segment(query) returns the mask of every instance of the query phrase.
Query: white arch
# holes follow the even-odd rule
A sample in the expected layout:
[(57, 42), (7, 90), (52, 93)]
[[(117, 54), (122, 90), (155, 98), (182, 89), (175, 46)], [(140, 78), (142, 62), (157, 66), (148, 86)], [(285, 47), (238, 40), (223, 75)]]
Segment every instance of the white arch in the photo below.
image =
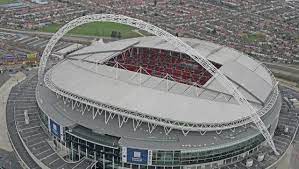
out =
[(167, 32), (155, 26), (140, 20), (121, 15), (105, 14), (96, 14), (92, 15), (89, 15), (77, 18), (65, 25), (54, 34), (47, 45), (45, 49), (41, 58), (39, 70), (38, 75), (39, 82), (42, 82), (48, 58), (53, 48), (58, 41), (68, 32), (78, 26), (91, 22), (99, 21), (119, 23), (127, 25), (141, 29), (160, 37), (167, 41), (182, 52), (187, 54), (202, 66), (210, 73), (226, 88), (229, 93), (231, 93), (243, 109), (246, 114), (250, 116), (251, 119), (255, 124), (270, 146), (277, 155), (279, 154), (276, 149), (274, 143), (270, 134), (265, 125), (258, 114), (256, 109), (252, 107), (241, 93), (237, 89), (233, 83), (225, 77), (223, 73), (220, 71), (211, 63), (197, 51), (178, 38)]

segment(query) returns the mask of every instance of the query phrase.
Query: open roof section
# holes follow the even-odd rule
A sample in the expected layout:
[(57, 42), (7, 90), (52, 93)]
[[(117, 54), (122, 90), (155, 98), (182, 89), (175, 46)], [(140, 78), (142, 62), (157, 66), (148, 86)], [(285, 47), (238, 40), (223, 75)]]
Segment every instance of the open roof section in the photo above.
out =
[[(120, 107), (130, 111), (134, 111), (146, 114), (155, 117), (178, 121), (185, 121), (195, 123), (225, 123), (244, 118), (242, 111), (238, 104), (234, 100), (231, 95), (227, 94), (220, 86), (213, 77), (203, 86), (195, 86), (174, 81), (172, 79), (152, 76), (148, 73), (141, 73), (129, 71), (125, 69), (119, 69), (121, 65), (106, 66), (103, 62), (111, 60), (125, 51), (129, 51), (132, 47), (138, 46), (148, 39), (157, 39), (153, 37), (146, 38), (140, 38), (132, 40), (125, 40), (103, 44), (98, 44), (94, 46), (84, 48), (67, 56), (71, 60), (66, 60), (52, 70), (51, 79), (54, 84), (60, 88), (70, 91), (79, 96), (118, 107)], [(207, 47), (210, 51), (209, 57), (213, 56), (223, 49), (218, 46), (212, 48), (210, 44), (199, 40), (195, 41), (191, 39), (196, 45), (199, 49)], [(243, 86), (238, 86), (239, 90), (245, 93), (247, 98), (257, 109), (261, 108), (261, 103), (253, 96), (245, 90)], [(238, 58), (234, 57), (232, 61), (239, 60), (240, 56)], [(152, 43), (155, 44), (161, 44), (165, 42), (160, 40), (160, 43)], [(116, 49), (112, 48), (114, 43), (116, 43)], [(226, 61), (224, 66), (230, 63), (230, 61)], [(89, 55), (85, 53), (89, 51)], [(227, 51), (232, 53), (235, 51)], [(115, 77), (117, 71), (117, 79)], [(170, 104), (173, 108), (169, 108)]]
[[(118, 68), (125, 69), (130, 71), (137, 72), (161, 78), (169, 77), (169, 81), (170, 80), (190, 85), (202, 86), (213, 76), (207, 71), (199, 64), (186, 55), (181, 53), (163, 50), (158, 49), (144, 48), (137, 48), (133, 47), (128, 49), (114, 57), (112, 57), (108, 60), (105, 61), (105, 64), (111, 66), (118, 66)], [(212, 64), (219, 69), (222, 65), (215, 63)]]
[[(183, 38), (181, 39), (199, 51), (214, 64), (223, 65), (220, 69), (238, 88), (243, 95), (251, 102), (263, 105), (266, 101), (268, 95), (269, 95), (273, 88), (271, 76), (267, 70), (258, 62), (239, 52), (232, 49), (214, 44), (209, 42), (199, 40), (197, 39)], [(129, 39), (112, 42), (104, 44), (105, 43), (99, 43), (95, 45), (86, 47), (68, 56), (73, 59), (77, 59), (91, 62), (102, 63), (127, 51), (132, 48), (137, 48), (160, 49), (166, 51), (174, 51), (171, 53), (179, 53), (178, 49), (176, 49), (170, 44), (158, 37), (152, 37), (146, 37)], [(204, 79), (203, 81), (204, 87), (220, 92), (226, 93), (226, 91), (218, 81), (213, 77), (208, 80), (206, 84)], [(239, 71), (240, 66), (243, 70), (243, 72)], [(240, 78), (242, 77), (250, 77), (248, 78)], [(173, 76), (170, 77), (174, 80)], [(233, 102), (234, 99), (230, 100)]]

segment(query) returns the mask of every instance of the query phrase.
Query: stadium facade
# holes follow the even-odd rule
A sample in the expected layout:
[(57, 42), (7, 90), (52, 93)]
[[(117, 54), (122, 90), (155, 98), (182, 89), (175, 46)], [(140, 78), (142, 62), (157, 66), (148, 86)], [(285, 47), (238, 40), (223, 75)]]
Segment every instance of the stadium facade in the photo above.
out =
[[(37, 101), (40, 108), (40, 116), (45, 128), (53, 138), (57, 144), (63, 147), (70, 160), (76, 161), (85, 158), (94, 159), (98, 168), (147, 168), (151, 169), (208, 168), (215, 168), (231, 164), (244, 159), (267, 145), (267, 140), (256, 124), (252, 120), (251, 115), (246, 112), (232, 93), (219, 82), (217, 75), (213, 75), (183, 51), (179, 49), (170, 42), (154, 36), (121, 40), (107, 43), (96, 43), (71, 53), (58, 63), (50, 67), (45, 68), (45, 73), (37, 87), (36, 94)], [(277, 126), (279, 113), (281, 108), (281, 98), (274, 78), (270, 71), (259, 62), (250, 58), (246, 55), (230, 48), (197, 39), (185, 38), (179, 39), (197, 51), (227, 77), (255, 110), (272, 137)]]

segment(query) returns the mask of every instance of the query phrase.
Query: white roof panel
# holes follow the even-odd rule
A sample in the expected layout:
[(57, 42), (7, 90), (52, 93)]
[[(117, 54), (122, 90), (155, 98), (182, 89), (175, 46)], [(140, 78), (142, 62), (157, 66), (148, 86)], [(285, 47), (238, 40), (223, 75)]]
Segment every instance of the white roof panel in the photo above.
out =
[(102, 53), (92, 54), (87, 57), (84, 58), (84, 60), (92, 62), (100, 63), (106, 60), (107, 59), (108, 59), (115, 56), (116, 54), (116, 52), (104, 52), (106, 53)]
[[(224, 90), (224, 87), (219, 83), (217, 79), (213, 79), (206, 87), (206, 88), (217, 91), (222, 92), (226, 94), (229, 94), (225, 88)], [(233, 81), (233, 85), (234, 83), (235, 85), (247, 100), (251, 102), (260, 103), (260, 101), (256, 99), (256, 98), (246, 91), (235, 83)], [(233, 97), (232, 99), (234, 99)]]
[[(162, 118), (170, 119), (178, 121), (182, 121), (198, 123), (204, 123), (227, 122), (245, 117), (241, 107), (236, 104), (231, 104), (186, 96), (174, 94), (172, 93), (135, 85), (104, 76), (98, 73), (92, 72), (69, 61), (64, 61), (58, 65), (53, 69), (52, 78), (53, 83), (59, 87), (73, 93), (93, 100), (123, 108), (128, 110), (135, 111)], [(109, 67), (101, 64), (98, 69), (101, 73), (107, 69), (114, 69), (113, 67)], [(124, 70), (118, 70), (123, 72), (134, 73)]]
[(84, 45), (80, 44), (74, 43), (76, 44), (73, 44), (56, 52), (58, 54), (62, 54), (63, 55), (69, 52), (71, 52), (80, 48)]
[(92, 52), (96, 52), (101, 53), (99, 52), (114, 51), (120, 51), (125, 49), (131, 46), (132, 45), (136, 44), (140, 41), (137, 39), (129, 39), (125, 42), (127, 43), (123, 43), (122, 41), (116, 41), (112, 43), (97, 43), (93, 45), (85, 47), (80, 50), (74, 52), (72, 55), (75, 54), (75, 55), (87, 53)]
[(254, 72), (260, 64), (260, 63), (253, 60), (253, 59), (243, 55), (244, 56), (240, 56), (236, 61), (249, 69)]
[[(116, 80), (116, 68), (103, 65), (93, 66), (90, 63), (81, 61), (65, 61), (54, 70), (53, 82), (63, 88), (82, 96), (90, 98), (103, 103), (110, 104), (133, 111), (136, 111), (154, 116), (174, 119), (172, 120), (195, 122), (225, 122), (238, 119), (243, 116), (242, 111), (236, 103), (235, 98), (230, 98), (229, 102), (225, 102), (224, 94), (220, 94), (217, 92), (228, 93), (217, 80), (211, 79), (199, 90), (200, 96), (198, 97), (196, 92), (196, 88), (188, 85), (175, 82), (168, 83), (160, 78), (142, 74), (140, 77), (131, 78), (136, 73), (118, 68), (118, 79)], [(195, 39), (181, 38), (205, 57), (214, 62), (222, 64), (221, 71), (238, 86), (242, 94), (250, 101), (258, 103), (258, 99), (264, 102), (272, 89), (271, 78), (267, 70), (256, 61), (235, 50), (208, 42)], [(147, 48), (153, 48), (176, 51), (171, 44), (157, 37), (153, 36), (122, 40), (105, 44), (99, 43), (82, 49), (72, 54), (83, 54), (74, 57), (98, 62), (115, 55), (121, 51), (131, 46)], [(141, 86), (137, 85), (142, 82)], [(167, 85), (169, 89), (167, 93)], [(91, 53), (86, 55), (85, 53)]]
[(255, 70), (255, 73), (259, 76), (269, 84), (272, 84), (272, 79), (268, 71), (261, 65)]
[(225, 47), (223, 47), (215, 49), (215, 54), (214, 52), (213, 54), (214, 51), (211, 51), (212, 55), (211, 53), (207, 58), (210, 60), (214, 61), (214, 62), (222, 64), (222, 65), (228, 62), (232, 62), (232, 61), (237, 59), (241, 54), (238, 52), (229, 48)]
[(229, 62), (221, 67), (220, 70), (223, 71), (226, 76), (227, 76), (239, 85), (247, 89), (247, 91), (248, 91), (253, 94), (257, 97), (262, 101), (264, 102), (270, 93), (273, 87), (269, 84), (259, 76), (257, 75), (252, 71), (246, 67), (242, 65), (237, 62)]

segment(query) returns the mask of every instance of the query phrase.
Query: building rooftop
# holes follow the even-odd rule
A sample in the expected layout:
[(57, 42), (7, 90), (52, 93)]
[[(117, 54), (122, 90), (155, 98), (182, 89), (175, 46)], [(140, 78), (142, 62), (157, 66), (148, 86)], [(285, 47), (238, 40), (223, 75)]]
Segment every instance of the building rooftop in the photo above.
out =
[[(230, 93), (229, 93), (220, 85), (216, 79), (212, 77), (201, 88), (144, 74), (139, 74), (134, 72), (105, 65), (103, 63), (112, 57), (131, 47), (153, 48), (173, 51), (177, 51), (172, 45), (156, 37), (142, 37), (112, 42), (105, 44), (101, 43), (81, 49), (69, 55), (68, 58), (55, 66), (48, 73), (52, 83), (57, 87), (76, 95), (98, 102), (124, 109), (130, 111), (137, 112), (156, 117), (180, 122), (203, 123), (227, 123), (241, 119), (246, 117), (242, 109), (236, 102)], [(182, 40), (192, 46), (210, 60), (222, 65), (220, 69), (236, 86), (255, 108), (260, 109), (267, 99), (273, 87), (271, 76), (261, 64), (245, 55), (232, 49), (195, 39), (182, 38)]]

